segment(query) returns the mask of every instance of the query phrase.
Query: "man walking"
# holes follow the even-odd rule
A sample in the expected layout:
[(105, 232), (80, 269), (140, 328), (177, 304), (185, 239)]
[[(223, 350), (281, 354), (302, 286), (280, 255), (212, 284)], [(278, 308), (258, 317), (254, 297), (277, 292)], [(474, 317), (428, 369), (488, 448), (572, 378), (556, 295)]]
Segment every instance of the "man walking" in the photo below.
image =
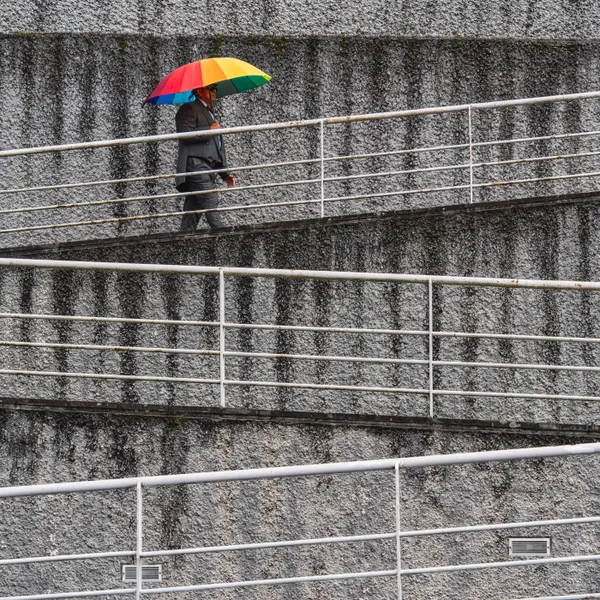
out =
[[(215, 189), (216, 173), (201, 173), (215, 169), (226, 169), (227, 165), (225, 149), (221, 135), (192, 139), (179, 140), (177, 173), (200, 173), (192, 175), (181, 175), (175, 179), (177, 190), (181, 192), (209, 191)], [(178, 133), (221, 128), (212, 111), (217, 92), (215, 85), (194, 90), (195, 102), (183, 104), (176, 114), (176, 129)], [(218, 208), (218, 194), (214, 192), (197, 195), (188, 195), (185, 199), (183, 211), (194, 211)], [(183, 215), (180, 232), (195, 232), (202, 214)], [(219, 212), (206, 212), (205, 216), (211, 229), (218, 228), (223, 226)], [(235, 176), (226, 172), (218, 173), (229, 189), (235, 185)]]

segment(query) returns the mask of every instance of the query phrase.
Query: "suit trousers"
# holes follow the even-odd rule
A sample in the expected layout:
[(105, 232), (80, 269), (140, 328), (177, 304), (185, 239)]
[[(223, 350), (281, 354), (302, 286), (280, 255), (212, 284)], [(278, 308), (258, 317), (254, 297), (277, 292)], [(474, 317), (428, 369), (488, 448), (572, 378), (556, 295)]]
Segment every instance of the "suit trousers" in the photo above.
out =
[[(180, 230), (182, 232), (191, 232), (195, 231), (202, 216), (204, 214), (211, 229), (223, 227), (220, 215), (217, 211), (197, 214), (183, 215)], [(183, 208), (184, 212), (211, 209), (218, 207), (218, 194), (214, 193), (197, 195), (190, 195), (186, 196)], [(186, 177), (185, 188), (185, 192), (200, 191), (207, 191), (215, 189), (214, 174), (205, 173)], [(186, 171), (191, 172), (209, 170), (209, 166), (199, 158), (195, 157), (188, 157), (186, 165)]]

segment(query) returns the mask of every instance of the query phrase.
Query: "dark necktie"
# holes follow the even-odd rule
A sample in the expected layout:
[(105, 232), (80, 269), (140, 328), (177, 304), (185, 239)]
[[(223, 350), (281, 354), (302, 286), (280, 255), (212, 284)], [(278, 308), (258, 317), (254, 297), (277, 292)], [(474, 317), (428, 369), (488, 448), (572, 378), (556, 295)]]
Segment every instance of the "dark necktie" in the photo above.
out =
[[(222, 136), (218, 135), (217, 137), (216, 135), (216, 140), (218, 149), (221, 150), (222, 148)], [(213, 123), (217, 121), (215, 116), (213, 112), (210, 108), (207, 107), (207, 109), (212, 118)]]

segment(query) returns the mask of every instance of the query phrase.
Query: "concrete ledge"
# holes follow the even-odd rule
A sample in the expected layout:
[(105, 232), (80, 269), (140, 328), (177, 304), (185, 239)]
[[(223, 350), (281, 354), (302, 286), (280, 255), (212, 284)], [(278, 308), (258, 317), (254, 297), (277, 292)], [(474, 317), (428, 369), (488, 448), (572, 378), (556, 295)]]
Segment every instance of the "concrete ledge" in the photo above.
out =
[(0, 398), (0, 410), (20, 410), (44, 412), (56, 412), (76, 414), (101, 414), (109, 416), (161, 417), (165, 419), (176, 421), (190, 420), (216, 422), (268, 422), (292, 425), (313, 425), (399, 429), (412, 429), (429, 431), (460, 432), (489, 432), (546, 435), (568, 434), (600, 439), (600, 425), (592, 424), (510, 422), (486, 420), (449, 419), (342, 413), (326, 413), (282, 410), (278, 411), (211, 407), (180, 407), (146, 404), (126, 404), (106, 402), (98, 403), (70, 401), (30, 399)]
[(31, 256), (40, 257), (45, 254), (68, 253), (69, 251), (134, 246), (142, 244), (168, 244), (184, 240), (197, 241), (209, 238), (224, 238), (249, 234), (292, 231), (340, 226), (364, 225), (366, 221), (416, 220), (431, 217), (465, 215), (510, 211), (516, 209), (538, 208), (545, 205), (552, 207), (585, 204), (600, 201), (600, 191), (591, 193), (528, 198), (513, 200), (480, 203), (447, 205), (424, 208), (368, 213), (290, 221), (275, 222), (224, 228), (218, 230), (202, 229), (192, 234), (175, 232), (136, 236), (79, 241), (40, 245), (30, 245), (8, 248), (0, 248), (0, 256)]

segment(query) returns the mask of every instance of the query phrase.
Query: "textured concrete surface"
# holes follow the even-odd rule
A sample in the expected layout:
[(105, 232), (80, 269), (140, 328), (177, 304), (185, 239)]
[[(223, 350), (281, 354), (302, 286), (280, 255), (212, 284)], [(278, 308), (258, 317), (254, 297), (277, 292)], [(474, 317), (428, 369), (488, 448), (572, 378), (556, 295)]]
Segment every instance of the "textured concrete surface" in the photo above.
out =
[(596, 40), (600, 34), (600, 10), (594, 0), (575, 0), (559, 2), (548, 0), (522, 0), (507, 2), (500, 0), (445, 0), (441, 2), (402, 0), (387, 2), (380, 0), (364, 3), (353, 0), (342, 4), (331, 1), (309, 2), (274, 0), (256, 0), (242, 4), (229, 0), (217, 0), (213, 2), (196, 2), (149, 0), (141, 4), (133, 1), (113, 0), (100, 4), (88, 1), (56, 0), (50, 3), (37, 0), (21, 0), (15, 5), (4, 4), (0, 9), (0, 31), (12, 33), (76, 33), (141, 34), (161, 36), (185, 35), (283, 35), (293, 37), (311, 35), (381, 36), (387, 38), (459, 38)]
[[(394, 213), (388, 215), (280, 225), (229, 232), (81, 244), (2, 254), (42, 258), (403, 273), (545, 279), (600, 280), (597, 239), (593, 232), (600, 205), (596, 196)], [(217, 278), (72, 272), (4, 270), (0, 290), (4, 311), (200, 320), (213, 322), (218, 319)], [(227, 322), (385, 328), (428, 331), (427, 290), (425, 285), (231, 278), (226, 283), (226, 318)], [(450, 287), (433, 289), (433, 324), (436, 331), (509, 333), (598, 338), (600, 299), (596, 293), (462, 288)], [(14, 348), (1, 351), (6, 368), (200, 377), (218, 379), (218, 357)], [(360, 335), (307, 332), (230, 330), (226, 338), (226, 350), (289, 354), (427, 359), (427, 336)], [(218, 349), (218, 330), (214, 327), (179, 327), (41, 322), (7, 319), (1, 322), (4, 340)], [(382, 365), (229, 357), (226, 370), (227, 379), (404, 387), (427, 390), (427, 365)], [(218, 404), (218, 387), (213, 385), (68, 380), (4, 377), (5, 393), (16, 397), (205, 406)], [(428, 394), (390, 394), (279, 389), (233, 386), (227, 388), (227, 406), (246, 408), (427, 416)], [(438, 367), (434, 375), (435, 389), (600, 396), (598, 372), (556, 371)], [(597, 366), (599, 358), (597, 344), (443, 338), (434, 340), (434, 359), (535, 364)], [(593, 402), (437, 396), (436, 416), (445, 417), (555, 422), (598, 422), (598, 404)]]
[[(407, 40), (387, 38), (317, 37), (172, 36), (162, 39), (147, 36), (61, 35), (7, 35), (0, 37), (0, 92), (4, 100), (0, 120), (0, 148), (4, 149), (173, 132), (175, 107), (140, 107), (143, 100), (166, 72), (186, 62), (213, 54), (239, 56), (260, 67), (273, 76), (271, 83), (253, 92), (224, 99), (218, 109), (224, 126), (250, 125), (291, 120), (600, 90), (598, 47), (597, 43), (463, 40)], [(175, 144), (148, 145), (3, 159), (1, 189), (173, 173)], [(107, 224), (0, 234), (2, 246), (119, 236), (178, 230), (179, 217), (126, 221), (113, 220), (180, 210), (180, 200), (169, 198), (21, 213), (3, 213), (1, 230), (74, 222), (113, 219)], [(469, 183), (468, 154), (464, 149), (326, 163), (327, 178), (461, 164), (463, 169), (329, 182), (324, 187), (327, 198), (465, 185)], [(330, 157), (422, 147), (463, 144), (468, 141), (466, 115), (454, 114), (413, 119), (326, 127), (325, 154)], [(477, 142), (596, 130), (600, 117), (600, 101), (579, 102), (473, 113), (473, 140)], [(227, 139), (231, 166), (318, 158), (319, 152), (318, 129), (308, 128), (284, 132), (259, 133)], [(142, 183), (104, 185), (95, 188), (0, 195), (0, 210), (129, 198), (174, 192), (167, 179)], [(600, 171), (598, 155), (585, 158), (475, 168), (474, 183), (526, 179)], [(474, 154), (475, 163), (598, 151), (595, 136), (504, 146), (479, 147)], [(326, 203), (326, 214), (331, 215), (469, 202), (469, 191), (464, 190)], [(475, 191), (475, 202), (597, 190), (597, 178), (482, 188)], [(320, 184), (222, 193), (221, 206), (320, 200)], [(224, 221), (230, 225), (314, 217), (320, 213), (318, 203), (224, 213)], [(320, 171), (318, 164), (238, 173), (238, 186), (318, 178)]]
[[(0, 5), (0, 149), (173, 131), (173, 108), (140, 108), (141, 101), (165, 73), (184, 62), (212, 54), (241, 56), (273, 75), (273, 82), (254, 93), (222, 101), (219, 109), (227, 126), (599, 89), (598, 39), (600, 10), (592, 1), (567, 1), (350, 3), (191, 3), (155, 1), (90, 3), (25, 1)], [(263, 229), (32, 251), (28, 255), (63, 258), (582, 279), (598, 279), (597, 199), (585, 202), (490, 211), (466, 210)], [(354, 427), (126, 416), (3, 409), (0, 413), (0, 485), (403, 456), (588, 441), (590, 437)], [(394, 479), (388, 474), (147, 491), (145, 547), (150, 549), (394, 531)], [(406, 529), (598, 514), (598, 458), (585, 458), (402, 473), (402, 526)], [(214, 320), (217, 315), (214, 279), (4, 271), (0, 275), (0, 301), (3, 311)], [(234, 280), (227, 283), (227, 317), (236, 321), (426, 328), (423, 288)], [(130, 492), (1, 501), (0, 558), (129, 548), (134, 546), (134, 498)], [(597, 336), (596, 295), (439, 289), (434, 296), (434, 327), (469, 331), (522, 332)], [(394, 544), (387, 542), (164, 560), (165, 585), (395, 568)], [(595, 591), (600, 583), (594, 569), (585, 564), (404, 579), (405, 594), (411, 598), (503, 598)], [(174, 146), (166, 145), (1, 161), (0, 189), (173, 172)], [(438, 537), (403, 542), (404, 567), (503, 560), (510, 535), (552, 536), (554, 556), (598, 553), (598, 526), (582, 526)], [(2, 378), (3, 395), (68, 401), (207, 406), (218, 401), (214, 387)], [(130, 345), (217, 347), (215, 330), (45, 323), (2, 319), (0, 339)], [(216, 376), (215, 361), (84, 351), (5, 349), (0, 354), (2, 368)], [(465, 118), (455, 116), (327, 130), (327, 156), (466, 142)], [(227, 389), (231, 407), (413, 415), (427, 414), (424, 397), (255, 391)], [(597, 129), (597, 101), (474, 115), (475, 141)], [(227, 337), (232, 349), (422, 357), (427, 344), (417, 338), (358, 339), (348, 336), (236, 333)], [(406, 368), (342, 368), (339, 364), (241, 360), (228, 364), (228, 377), (424, 386), (424, 373)], [(118, 587), (121, 560), (2, 568), (0, 595)], [(439, 416), (598, 423), (598, 409), (593, 404), (439, 398), (435, 408)], [(596, 375), (439, 370), (434, 383), (440, 388), (546, 391), (600, 395)], [(434, 344), (435, 357), (598, 365), (597, 347), (454, 341)], [(318, 150), (316, 131), (302, 130), (289, 135), (260, 135), (228, 140), (233, 164), (314, 157)], [(83, 220), (119, 218), (176, 209), (174, 200), (55, 210), (50, 213), (2, 214), (1, 229)], [(178, 219), (2, 235), (0, 247), (173, 231)], [(260, 598), (395, 598), (393, 578), (358, 582), (247, 591), (243, 596)], [(95, 188), (91, 193), (71, 192), (0, 196), (0, 210), (154, 194), (173, 189), (158, 183)], [(328, 196), (464, 184), (465, 171), (327, 185)], [(477, 171), (476, 182), (599, 170), (596, 159)], [(347, 205), (328, 204), (328, 215), (466, 202), (466, 194), (456, 192)], [(592, 138), (578, 143), (545, 143), (482, 151), (474, 158), (484, 161), (597, 149)], [(475, 200), (485, 201), (595, 189), (594, 180), (477, 191)], [(432, 166), (431, 154), (327, 166), (331, 176)], [(314, 217), (315, 206), (226, 215), (229, 225)], [(273, 193), (236, 192), (235, 203), (306, 199), (319, 193), (307, 186)], [(240, 184), (317, 176), (315, 168), (297, 168), (285, 172), (241, 174)], [(465, 152), (448, 152), (436, 164), (464, 164)]]
[[(542, 437), (522, 434), (456, 433), (352, 427), (287, 426), (270, 423), (213, 423), (192, 419), (169, 419), (4, 410), (0, 410), (0, 485), (8, 485), (366, 459), (571, 443), (589, 440), (575, 436)], [(394, 474), (384, 473), (196, 486), (145, 490), (144, 547), (148, 550), (394, 531)], [(405, 472), (401, 474), (402, 528), (411, 529), (594, 515), (598, 513), (598, 456), (554, 459), (477, 466), (437, 468)], [(1, 558), (132, 549), (135, 541), (134, 494), (128, 490), (73, 496), (3, 500), (0, 532)], [(392, 569), (396, 566), (393, 541), (203, 555), (164, 560), (164, 585), (283, 577), (309, 574)], [(403, 579), (405, 595), (413, 599), (486, 597), (491, 600), (594, 590), (598, 587), (597, 571), (587, 563), (499, 570), (476, 573), (414, 576)], [(409, 539), (402, 542), (403, 567), (507, 560), (509, 536), (551, 536), (554, 556), (598, 553), (598, 525), (579, 525)], [(3, 567), (0, 589), (3, 595), (120, 587), (120, 558), (101, 561)], [(248, 590), (242, 596), (252, 598), (395, 597), (395, 578)], [(211, 597), (231, 598), (235, 592), (211, 592)]]

